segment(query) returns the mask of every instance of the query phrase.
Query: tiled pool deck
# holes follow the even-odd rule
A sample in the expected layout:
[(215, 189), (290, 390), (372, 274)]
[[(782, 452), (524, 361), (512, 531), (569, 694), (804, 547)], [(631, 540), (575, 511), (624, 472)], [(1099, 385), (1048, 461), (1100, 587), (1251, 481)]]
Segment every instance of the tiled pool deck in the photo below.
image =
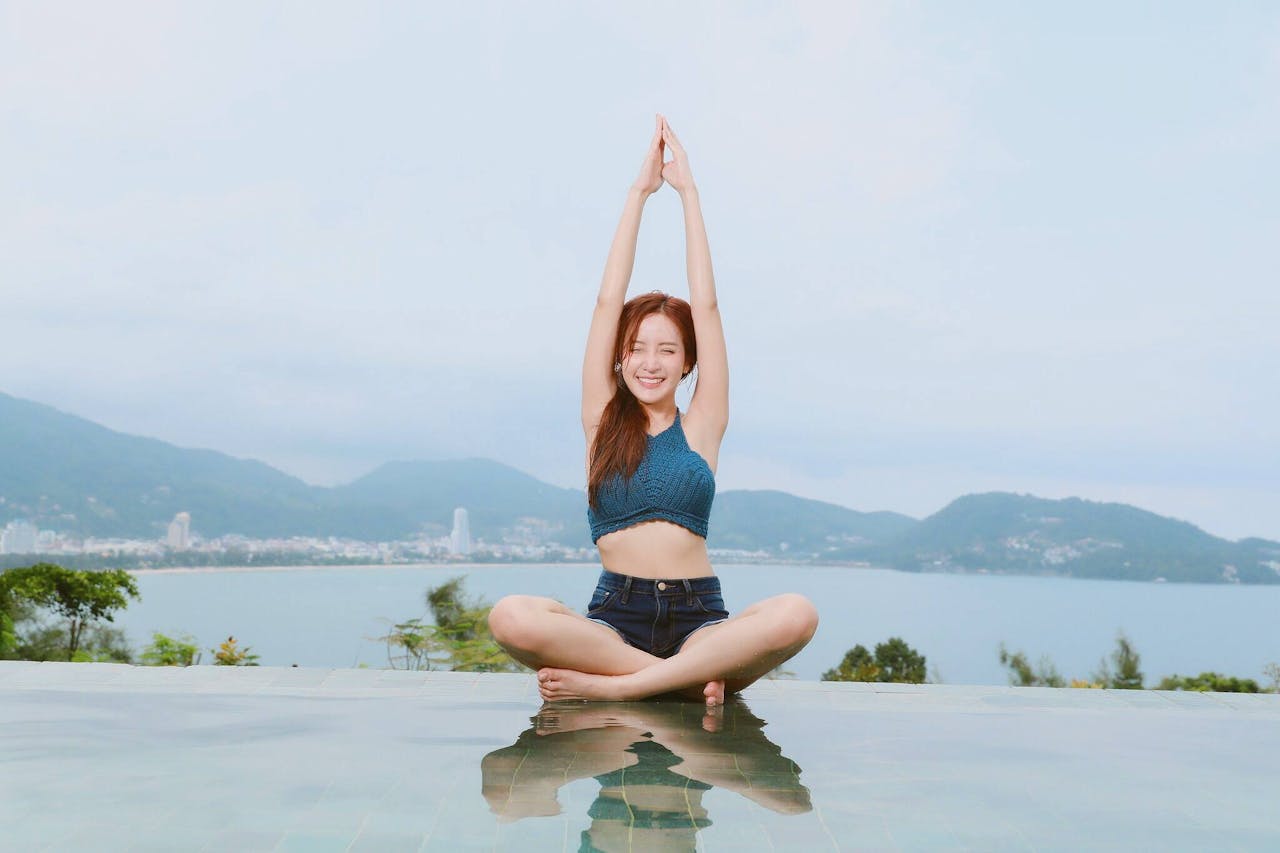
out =
[(0, 850), (223, 850), (516, 850), (1280, 850), (1280, 696), (992, 687), (763, 682), (715, 716), (688, 702), (540, 706), (532, 676), (279, 668), (147, 668), (118, 665), (0, 662)]

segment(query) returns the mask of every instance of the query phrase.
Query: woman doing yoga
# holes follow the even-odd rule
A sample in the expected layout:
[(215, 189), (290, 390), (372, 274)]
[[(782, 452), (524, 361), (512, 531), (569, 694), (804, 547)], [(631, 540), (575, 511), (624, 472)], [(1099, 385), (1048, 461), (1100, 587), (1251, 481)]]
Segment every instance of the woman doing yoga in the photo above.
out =
[[(550, 598), (510, 595), (496, 603), (488, 619), (494, 638), (518, 661), (536, 670), (543, 699), (633, 700), (673, 692), (701, 695), (709, 705), (719, 704), (799, 652), (815, 633), (818, 617), (814, 604), (798, 594), (780, 594), (728, 616), (706, 549), (707, 523), (715, 488), (714, 474), (728, 418), (728, 363), (709, 250), (698, 194), (685, 149), (661, 115), (638, 178), (630, 188), (607, 260), (588, 335), (583, 370), (582, 421), (587, 447), (589, 522), (604, 568), (585, 617)], [(666, 182), (680, 195), (684, 214), (690, 302), (654, 291), (625, 302), (644, 202)], [(676, 388), (698, 366), (695, 390), (685, 412), (676, 409)], [(668, 148), (674, 159), (663, 162)]]

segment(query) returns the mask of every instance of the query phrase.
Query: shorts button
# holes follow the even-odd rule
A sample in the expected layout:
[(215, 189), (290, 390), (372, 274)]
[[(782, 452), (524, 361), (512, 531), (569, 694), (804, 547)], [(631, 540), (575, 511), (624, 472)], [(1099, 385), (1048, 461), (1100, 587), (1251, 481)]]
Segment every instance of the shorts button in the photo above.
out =
[(665, 590), (668, 586), (663, 582), (657, 582), (657, 590), (661, 591)]

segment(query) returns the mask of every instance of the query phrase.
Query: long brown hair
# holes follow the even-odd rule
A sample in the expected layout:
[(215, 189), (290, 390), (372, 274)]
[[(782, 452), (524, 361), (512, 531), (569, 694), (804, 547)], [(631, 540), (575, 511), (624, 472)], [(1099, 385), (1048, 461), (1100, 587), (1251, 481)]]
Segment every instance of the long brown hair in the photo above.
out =
[[(599, 493), (604, 482), (615, 474), (628, 478), (634, 475), (644, 455), (648, 420), (643, 407), (627, 386), (620, 371), (615, 371), (617, 390), (605, 407), (591, 447), (588, 481), (589, 504), (596, 508)], [(633, 298), (625, 303), (620, 314), (615, 340), (614, 363), (620, 365), (633, 346), (643, 320), (651, 314), (661, 314), (673, 321), (680, 333), (689, 370), (682, 375), (681, 380), (688, 376), (697, 361), (696, 341), (691, 309), (687, 301), (656, 291)]]

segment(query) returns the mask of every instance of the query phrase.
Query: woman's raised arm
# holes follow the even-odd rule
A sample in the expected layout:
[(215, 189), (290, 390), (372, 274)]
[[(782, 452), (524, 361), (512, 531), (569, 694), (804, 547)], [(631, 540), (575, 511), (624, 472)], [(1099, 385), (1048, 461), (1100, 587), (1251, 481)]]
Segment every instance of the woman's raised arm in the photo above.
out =
[(633, 268), (639, 228), (645, 200), (661, 187), (664, 149), (661, 117), (657, 117), (654, 135), (644, 160), (640, 174), (629, 190), (623, 212), (609, 252), (587, 339), (582, 378), (582, 422), (589, 448), (603, 411), (615, 392), (616, 382), (613, 369), (617, 326)]
[[(698, 374), (694, 395), (688, 406), (688, 419), (712, 454), (716, 455), (728, 421), (728, 363), (726, 346), (716, 293), (710, 250), (698, 194), (686, 153), (675, 134), (663, 118), (662, 131), (665, 144), (672, 150), (674, 159), (664, 165), (661, 176), (680, 194), (684, 211), (687, 273), (690, 291), (690, 300), (697, 344)], [(714, 469), (716, 460), (707, 459)]]

